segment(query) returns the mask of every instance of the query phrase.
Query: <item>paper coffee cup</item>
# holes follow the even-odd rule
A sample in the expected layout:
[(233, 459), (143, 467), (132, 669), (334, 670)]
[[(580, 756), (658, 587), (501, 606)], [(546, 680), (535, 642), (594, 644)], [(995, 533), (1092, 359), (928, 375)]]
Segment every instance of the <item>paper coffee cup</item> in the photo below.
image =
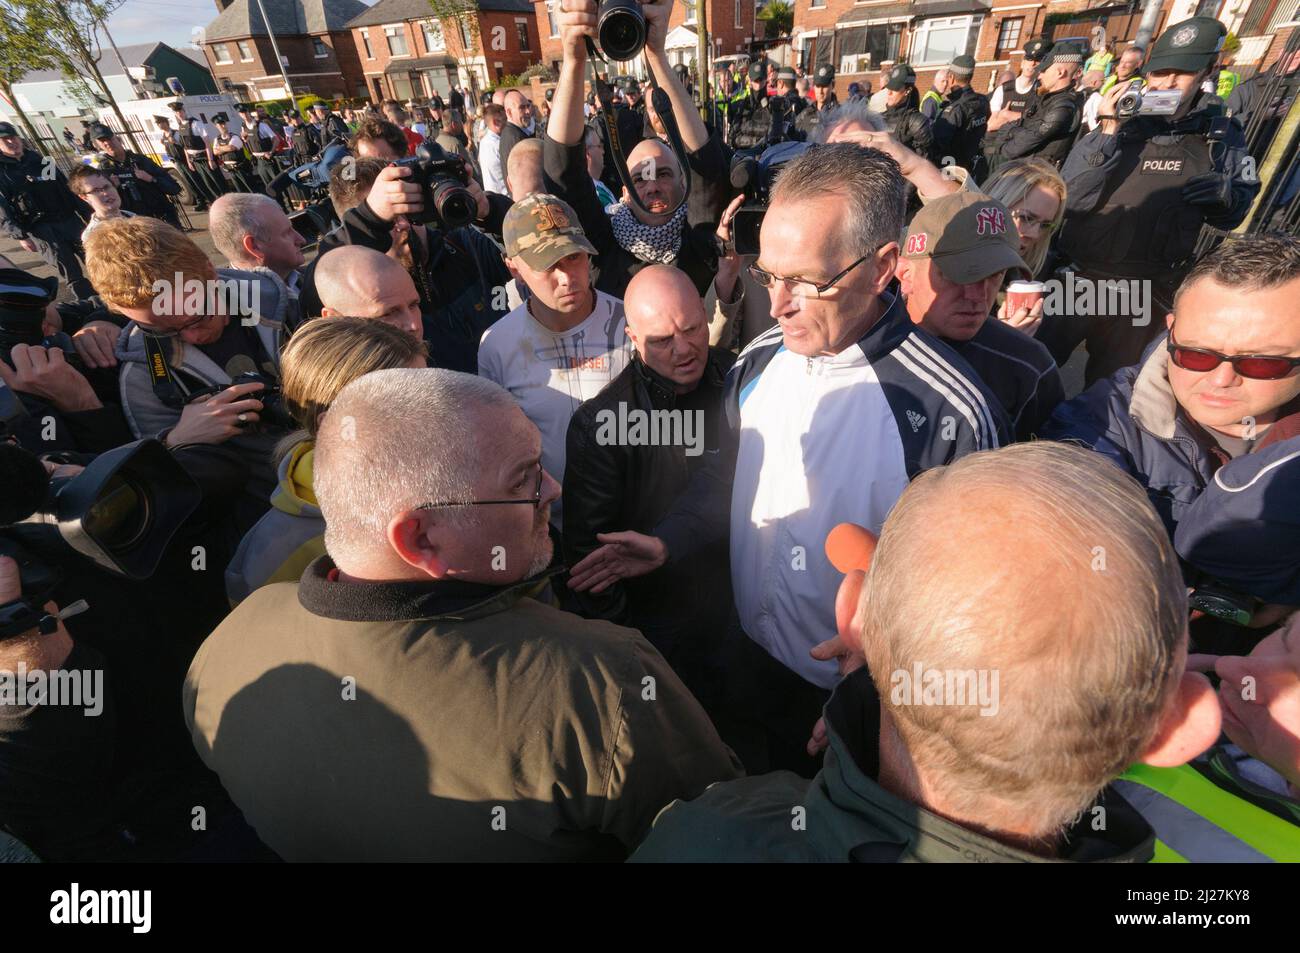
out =
[(1045, 296), (1045, 284), (1041, 282), (1029, 281), (1015, 281), (1008, 286), (1006, 296), (1007, 314), (1012, 315), (1023, 309), (1031, 309)]

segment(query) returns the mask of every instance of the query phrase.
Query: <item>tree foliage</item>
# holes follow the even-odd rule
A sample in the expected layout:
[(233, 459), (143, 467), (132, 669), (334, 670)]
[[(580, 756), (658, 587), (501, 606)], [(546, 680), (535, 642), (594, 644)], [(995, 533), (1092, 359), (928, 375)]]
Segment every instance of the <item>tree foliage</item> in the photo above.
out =
[(791, 34), (794, 21), (794, 8), (792, 3), (787, 0), (768, 0), (758, 14), (758, 19), (765, 24), (765, 33), (768, 38), (774, 38)]

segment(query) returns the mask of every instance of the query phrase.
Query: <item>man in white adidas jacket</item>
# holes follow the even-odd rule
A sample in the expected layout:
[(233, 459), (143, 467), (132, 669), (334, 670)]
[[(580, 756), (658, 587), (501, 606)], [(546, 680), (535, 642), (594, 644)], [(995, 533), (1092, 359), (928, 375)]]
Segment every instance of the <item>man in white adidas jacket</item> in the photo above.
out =
[(750, 342), (729, 374), (725, 400), (731, 440), (696, 478), (652, 536), (621, 532), (598, 537), (607, 544), (573, 567), (570, 586), (597, 591), (619, 579), (644, 574), (730, 532), (731, 569), (739, 626), (744, 633), (728, 666), (730, 705), (721, 728), (751, 773), (786, 767), (809, 775), (815, 766), (803, 746), (839, 673), (834, 662), (813, 660), (810, 649), (835, 635), (835, 596), (841, 577), (823, 553), (827, 533), (840, 522), (855, 522), (877, 533), (906, 484), (920, 472), (1007, 441), (1006, 414), (958, 354), (910, 321), (902, 302), (890, 289), (904, 216), (904, 184), (897, 165), (881, 153), (848, 144), (818, 146), (783, 167), (760, 233), (761, 254), (751, 273), (769, 291), (776, 327)]

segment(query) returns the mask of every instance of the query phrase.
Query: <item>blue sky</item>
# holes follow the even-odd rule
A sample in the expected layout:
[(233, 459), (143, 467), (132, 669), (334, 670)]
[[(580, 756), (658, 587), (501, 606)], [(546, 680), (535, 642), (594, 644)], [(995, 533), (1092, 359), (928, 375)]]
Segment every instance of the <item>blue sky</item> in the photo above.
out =
[(179, 48), (190, 44), (193, 28), (204, 26), (217, 16), (218, 11), (214, 0), (127, 0), (110, 19), (108, 25), (114, 40), (119, 46), (159, 41)]

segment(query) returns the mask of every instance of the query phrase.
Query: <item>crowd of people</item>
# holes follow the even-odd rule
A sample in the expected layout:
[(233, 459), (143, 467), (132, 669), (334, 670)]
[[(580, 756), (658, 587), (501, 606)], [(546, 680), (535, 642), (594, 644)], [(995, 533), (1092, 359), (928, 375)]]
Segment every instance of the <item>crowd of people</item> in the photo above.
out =
[[(127, 149), (110, 128), (91, 130), (102, 157), (55, 176), (23, 179), (41, 160), (12, 128), (0, 127), (0, 227), (61, 270), (63, 285), (0, 260), (0, 479), (14, 488), (0, 515), (0, 847), (51, 860), (614, 860), (1001, 861), (1300, 860), (1300, 453), (1300, 238), (1279, 234), (1234, 236), (1260, 187), (1237, 114), (1217, 95), (1226, 29), (1207, 16), (1172, 23), (1149, 48), (1095, 54), (1037, 39), (989, 98), (971, 87), (975, 61), (958, 55), (923, 98), (906, 63), (838, 102), (829, 65), (808, 76), (761, 62), (698, 91), (665, 52), (669, 4), (646, 2), (648, 83), (589, 86), (597, 3), (562, 0), (559, 81), (536, 102), (519, 90), (334, 113), (326, 103), (281, 129), (260, 111), (164, 123), (175, 175)], [(286, 142), (300, 164), (346, 146), (327, 173), (332, 229), (304, 236), (293, 194), (272, 189)], [(104, 679), (93, 709), (17, 693), (18, 672)], [(178, 177), (206, 212), (215, 259), (177, 226)], [(152, 474), (104, 484), (106, 467), (132, 448), (155, 461)], [(1086, 342), (1086, 388), (1076, 394), (1061, 369)], [(93, 477), (113, 501), (69, 515)], [(1118, 110), (1130, 91), (1158, 105)]]

